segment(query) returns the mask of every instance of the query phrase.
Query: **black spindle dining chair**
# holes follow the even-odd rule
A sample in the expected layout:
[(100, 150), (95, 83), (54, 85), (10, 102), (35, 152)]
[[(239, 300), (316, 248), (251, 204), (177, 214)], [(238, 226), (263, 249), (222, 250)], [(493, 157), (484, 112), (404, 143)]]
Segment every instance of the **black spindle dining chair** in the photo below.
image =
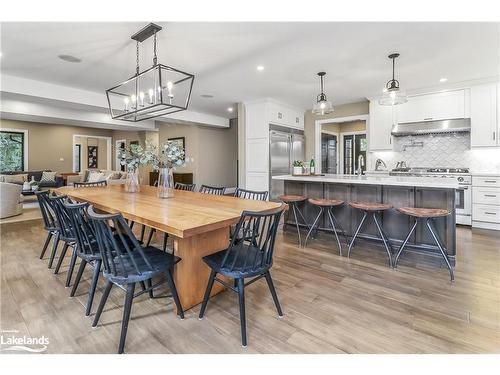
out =
[(101, 180), (103, 181), (91, 182), (74, 182), (73, 185), (74, 188), (89, 187), (106, 187), (107, 185), (107, 181), (105, 180)]
[(85, 317), (90, 315), (101, 267), (102, 260), (95, 234), (93, 227), (88, 217), (87, 211), (88, 203), (71, 203), (65, 202), (64, 207), (71, 221), (71, 229), (76, 240), (76, 256), (81, 259), (80, 266), (70, 294), (72, 298), (75, 294), (83, 274), (85, 268), (88, 263), (94, 269), (86, 306)]
[(72, 252), (65, 285), (66, 287), (70, 286), (72, 276), (77, 258), (75, 247), (76, 247), (76, 238), (72, 226), (72, 222), (64, 205), (65, 201), (71, 202), (69, 198), (65, 195), (59, 196), (49, 196), (49, 200), (53, 205), (57, 220), (57, 224), (59, 232), (59, 239), (64, 242), (64, 245), (53, 274), (58, 274), (67, 252), (67, 248), (71, 248)]
[[(245, 237), (249, 236), (249, 241), (237, 241), (235, 237), (231, 241), (229, 247), (225, 250), (203, 257), (204, 262), (211, 268), (211, 272), (198, 319), (203, 319), (214, 281), (218, 282), (237, 293), (239, 297), (240, 317), (242, 346), (247, 347), (244, 288), (263, 277), (266, 279), (269, 288), (280, 319), (283, 315), (270, 273), (273, 261), (273, 257), (276, 235), (281, 215), (285, 207), (284, 205), (277, 209), (262, 213), (244, 211), (236, 227), (236, 233), (242, 232)], [(235, 287), (216, 277), (218, 274), (235, 279)], [(253, 278), (246, 283), (245, 278)]]
[(53, 248), (52, 253), (54, 254), (49, 262), (50, 264), (49, 268), (51, 267), (55, 254), (59, 241), (59, 231), (56, 222), (56, 218), (52, 202), (49, 201), (49, 191), (36, 191), (35, 194), (37, 198), (42, 216), (44, 224), (44, 228), (47, 232), (47, 237), (44, 244), (39, 258), (42, 259), (44, 256), (52, 237), (54, 237)]
[[(175, 264), (182, 259), (154, 247), (142, 247), (139, 243), (125, 220), (121, 214), (97, 214), (91, 205), (87, 211), (95, 230), (96, 236), (104, 267), (103, 275), (106, 279), (106, 286), (92, 325), (96, 327), (98, 323), (107, 299), (113, 285), (116, 285), (127, 293), (126, 294), (118, 353), (123, 354), (133, 298), (153, 290), (166, 281), (168, 285), (177, 308), (177, 312), (181, 319), (184, 319), (184, 313), (177, 292), (173, 278), (172, 271)], [(148, 288), (134, 294), (136, 282), (142, 283), (147, 282)], [(152, 278), (165, 275), (166, 279), (152, 285)]]
[(234, 191), (234, 196), (240, 198), (246, 199), (259, 200), (263, 201), (267, 200), (268, 195), (268, 191), (255, 191), (238, 188)]
[(199, 192), (202, 193), (216, 195), (224, 195), (226, 188), (227, 187), (214, 187), (206, 185), (201, 185)]
[(179, 190), (190, 191), (194, 191), (196, 187), (196, 184), (188, 184), (176, 182), (174, 186), (174, 189)]
[[(196, 184), (187, 184), (176, 182), (174, 186), (174, 189), (178, 190), (189, 191), (194, 191), (196, 186)], [(146, 246), (150, 246), (150, 244), (152, 240), (153, 234), (157, 232), (155, 228), (151, 228), (146, 245)], [(163, 251), (167, 251), (167, 247), (168, 233), (164, 233), (163, 244)]]

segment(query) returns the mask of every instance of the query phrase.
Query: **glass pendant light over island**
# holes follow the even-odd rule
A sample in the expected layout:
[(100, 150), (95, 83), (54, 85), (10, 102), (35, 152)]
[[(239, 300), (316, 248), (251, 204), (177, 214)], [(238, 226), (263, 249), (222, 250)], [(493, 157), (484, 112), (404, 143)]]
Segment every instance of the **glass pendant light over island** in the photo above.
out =
[(326, 74), (326, 72), (320, 72), (316, 74), (320, 77), (320, 90), (321, 92), (317, 97), (316, 103), (313, 106), (312, 112), (317, 115), (323, 115), (328, 114), (334, 111), (333, 104), (329, 101), (328, 101), (326, 96), (324, 93), (323, 82), (323, 78)]
[(403, 104), (407, 102), (407, 97), (405, 93), (400, 89), (399, 85), (399, 81), (395, 79), (395, 59), (401, 55), (399, 53), (395, 53), (388, 56), (388, 58), (392, 60), (392, 79), (387, 82), (382, 94), (379, 100), (379, 105), (391, 106), (396, 105)]
[[(157, 34), (162, 28), (155, 24), (151, 23), (131, 37), (136, 43), (136, 74), (129, 79), (106, 91), (107, 98), (111, 116), (114, 119), (135, 122), (178, 112), (188, 109), (194, 79), (193, 75), (157, 62)], [(139, 45), (153, 35), (153, 66), (140, 73), (139, 62)]]

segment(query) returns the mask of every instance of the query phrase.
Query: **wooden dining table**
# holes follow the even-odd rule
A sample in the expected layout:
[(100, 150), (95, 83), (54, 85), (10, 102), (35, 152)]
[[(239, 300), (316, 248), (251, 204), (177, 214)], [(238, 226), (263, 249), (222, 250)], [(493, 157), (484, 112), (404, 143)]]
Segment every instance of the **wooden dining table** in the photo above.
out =
[[(203, 262), (202, 257), (227, 248), (229, 244), (230, 226), (237, 223), (243, 211), (251, 211), (264, 212), (280, 207), (280, 203), (244, 199), (228, 196), (220, 196), (187, 191), (175, 190), (174, 197), (165, 199), (157, 198), (157, 188), (141, 184), (141, 192), (129, 193), (125, 191), (123, 186), (116, 186), (74, 188), (70, 186), (55, 189), (56, 194), (65, 195), (79, 202), (88, 202), (98, 209), (108, 213), (121, 213), (125, 218), (169, 234), (173, 241), (174, 254), (182, 259), (176, 266), (174, 272), (174, 279), (183, 308), (187, 310), (202, 302), (211, 269)], [(212, 290), (212, 295), (219, 293), (225, 288), (221, 285), (216, 283)]]

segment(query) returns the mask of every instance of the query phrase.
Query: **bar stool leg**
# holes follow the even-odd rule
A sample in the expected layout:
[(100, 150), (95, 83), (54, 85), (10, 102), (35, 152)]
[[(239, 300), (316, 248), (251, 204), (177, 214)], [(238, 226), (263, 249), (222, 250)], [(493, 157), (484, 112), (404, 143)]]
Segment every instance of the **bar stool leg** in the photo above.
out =
[(320, 209), (320, 211), (314, 221), (308, 233), (304, 242), (304, 247), (306, 246), (307, 242), (308, 239), (314, 229), (315, 226), (317, 222), (320, 218), (324, 211), (323, 207), (319, 207)]
[(409, 239), (414, 231), (417, 225), (418, 221), (418, 219), (415, 219), (414, 225), (412, 227), (398, 251), (398, 252), (393, 263), (394, 268), (397, 268), (397, 264), (400, 256)]
[(292, 204), (291, 202), (292, 210), (294, 215), (296, 227), (297, 228), (298, 238), (299, 246), (301, 246), (301, 238), (299, 225), (297, 215), (297, 210), (295, 202), (293, 202)]
[(451, 281), (454, 281), (454, 273), (451, 265), (449, 261), (448, 256), (445, 250), (441, 244), (438, 238), (433, 229), (433, 225), (432, 218), (428, 218), (426, 221), (427, 226), (431, 233), (443, 257), (445, 261), (450, 273)]
[(337, 232), (337, 230), (334, 221), (332, 217), (331, 208), (327, 210), (328, 216), (330, 220), (336, 240), (338, 245), (339, 251), (339, 255), (342, 256), (342, 249)]
[(377, 219), (376, 212), (373, 213), (373, 218), (377, 227), (378, 230), (381, 236), (386, 250), (388, 255), (389, 261), (389, 265), (392, 269), (393, 264), (392, 261), (392, 252), (389, 248), (390, 246), (392, 250), (392, 247), (389, 241), (382, 229)]
[(367, 216), (367, 212), (365, 210), (361, 221), (349, 245), (347, 258), (350, 258), (350, 254), (356, 238)]
[(333, 208), (331, 208), (330, 211), (334, 222), (336, 227), (339, 228), (342, 233), (343, 236), (346, 242), (347, 246), (349, 246), (349, 242), (348, 237), (345, 231), (338, 220), (337, 219), (333, 212)]

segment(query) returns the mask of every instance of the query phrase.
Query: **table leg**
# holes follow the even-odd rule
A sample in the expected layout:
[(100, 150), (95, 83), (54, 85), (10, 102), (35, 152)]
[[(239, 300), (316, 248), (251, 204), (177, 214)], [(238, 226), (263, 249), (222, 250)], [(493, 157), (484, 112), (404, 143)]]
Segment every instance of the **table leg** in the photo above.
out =
[[(182, 306), (185, 311), (202, 302), (204, 294), (210, 274), (210, 268), (203, 262), (202, 257), (224, 249), (229, 245), (229, 239), (230, 227), (225, 227), (209, 232), (184, 238), (173, 237), (174, 247), (174, 254), (182, 259), (175, 267), (174, 274), (174, 280)], [(212, 290), (212, 296), (225, 289), (220, 283), (215, 283)], [(220, 279), (229, 280), (219, 276)]]

